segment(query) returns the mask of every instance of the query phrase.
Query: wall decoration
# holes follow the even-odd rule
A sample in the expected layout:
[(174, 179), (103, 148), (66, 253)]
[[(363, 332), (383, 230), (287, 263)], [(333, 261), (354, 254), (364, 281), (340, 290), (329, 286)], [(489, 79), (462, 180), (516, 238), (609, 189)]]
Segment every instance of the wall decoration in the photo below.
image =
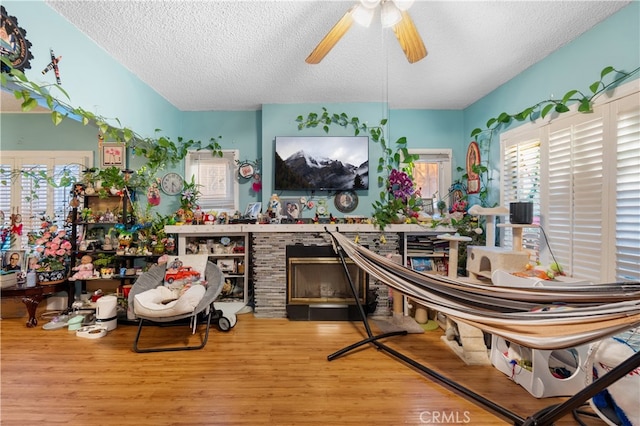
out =
[(295, 198), (291, 199), (286, 198), (281, 200), (283, 207), (283, 215), (287, 218), (296, 221), (300, 219), (302, 215), (302, 211), (304, 207), (300, 204), (300, 200)]
[(260, 167), (260, 160), (258, 159), (254, 161), (246, 160), (241, 161), (235, 160), (238, 167), (238, 175), (241, 180), (253, 179), (252, 188), (251, 186), (252, 191), (257, 193), (261, 191), (262, 187)]
[(124, 143), (117, 143), (105, 142), (101, 144), (100, 150), (101, 162), (100, 168), (104, 168), (113, 167), (117, 167), (123, 170), (126, 168), (126, 149)]
[(473, 167), (479, 165), (481, 160), (480, 155), (479, 147), (477, 142), (473, 141), (469, 145), (466, 158), (466, 169), (468, 178), (467, 191), (468, 194), (474, 194), (480, 192), (480, 178), (478, 173), (474, 172)]
[(245, 163), (240, 164), (238, 169), (238, 173), (241, 178), (248, 179), (252, 177), (254, 175), (255, 171), (254, 167), (251, 163), (247, 162), (243, 162)]
[(335, 196), (334, 203), (337, 210), (342, 213), (348, 213), (354, 211), (358, 204), (358, 197), (355, 191), (340, 191)]
[[(17, 17), (9, 16), (4, 6), (0, 6), (1, 11), (0, 24), (0, 54), (10, 60), (12, 67), (22, 71), (31, 68), (30, 61), (33, 57), (30, 51), (31, 44), (26, 38), (27, 31), (19, 27)], [(2, 63), (2, 72), (9, 72), (6, 66)]]
[(56, 79), (57, 84), (60, 85), (61, 81), (58, 64), (61, 60), (63, 56), (60, 56), (56, 57), (54, 53), (53, 49), (50, 49), (50, 53), (51, 61), (43, 70), (42, 73), (43, 75), (47, 73), (49, 71), (54, 70), (54, 72)]

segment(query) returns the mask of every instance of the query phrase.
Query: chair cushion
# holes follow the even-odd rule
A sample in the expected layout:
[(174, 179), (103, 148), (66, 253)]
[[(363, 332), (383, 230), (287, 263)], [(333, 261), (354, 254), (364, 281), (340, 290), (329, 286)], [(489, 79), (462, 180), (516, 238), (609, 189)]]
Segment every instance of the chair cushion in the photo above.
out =
[(203, 285), (196, 284), (191, 286), (180, 296), (176, 291), (161, 285), (157, 287), (143, 292), (135, 296), (134, 309), (135, 314), (141, 317), (152, 318), (164, 318), (193, 313), (195, 308), (202, 299), (205, 293), (206, 289)]

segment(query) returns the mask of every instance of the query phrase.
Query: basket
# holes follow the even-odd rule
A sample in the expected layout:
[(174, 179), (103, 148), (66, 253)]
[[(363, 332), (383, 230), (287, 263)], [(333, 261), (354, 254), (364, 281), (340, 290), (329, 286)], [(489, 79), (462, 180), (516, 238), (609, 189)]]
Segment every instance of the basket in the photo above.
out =
[(63, 269), (63, 270), (44, 271), (36, 272), (37, 280), (37, 284), (42, 286), (59, 284), (67, 280), (67, 271)]

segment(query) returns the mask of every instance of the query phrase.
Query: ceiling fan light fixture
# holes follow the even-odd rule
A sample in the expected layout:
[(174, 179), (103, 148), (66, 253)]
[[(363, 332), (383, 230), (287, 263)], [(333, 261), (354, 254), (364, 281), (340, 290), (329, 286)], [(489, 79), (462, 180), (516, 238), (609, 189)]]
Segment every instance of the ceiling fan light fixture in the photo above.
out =
[(361, 5), (365, 8), (370, 9), (375, 9), (378, 5), (380, 2), (380, 0), (360, 0)]
[(415, 0), (393, 0), (396, 6), (399, 10), (404, 11), (408, 10), (413, 4)]
[(355, 22), (364, 27), (369, 27), (373, 19), (375, 13), (375, 9), (368, 8), (361, 5), (356, 5), (352, 12), (352, 17)]
[(381, 13), (381, 17), (382, 27), (386, 28), (391, 27), (397, 24), (402, 19), (402, 15), (400, 11), (396, 6), (393, 1), (387, 0), (382, 3)]

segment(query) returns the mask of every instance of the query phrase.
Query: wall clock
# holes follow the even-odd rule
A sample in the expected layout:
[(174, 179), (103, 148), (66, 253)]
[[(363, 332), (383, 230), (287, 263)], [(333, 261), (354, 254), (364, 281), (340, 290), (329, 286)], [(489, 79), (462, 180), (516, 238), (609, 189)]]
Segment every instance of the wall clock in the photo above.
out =
[(334, 202), (335, 206), (339, 212), (344, 213), (348, 213), (354, 211), (358, 204), (358, 198), (357, 194), (353, 191), (349, 190), (350, 191), (342, 191), (337, 193), (335, 197)]
[(164, 175), (161, 180), (161, 187), (164, 192), (168, 195), (175, 195), (179, 194), (182, 190), (184, 185), (184, 180), (179, 174), (174, 172), (171, 172)]

